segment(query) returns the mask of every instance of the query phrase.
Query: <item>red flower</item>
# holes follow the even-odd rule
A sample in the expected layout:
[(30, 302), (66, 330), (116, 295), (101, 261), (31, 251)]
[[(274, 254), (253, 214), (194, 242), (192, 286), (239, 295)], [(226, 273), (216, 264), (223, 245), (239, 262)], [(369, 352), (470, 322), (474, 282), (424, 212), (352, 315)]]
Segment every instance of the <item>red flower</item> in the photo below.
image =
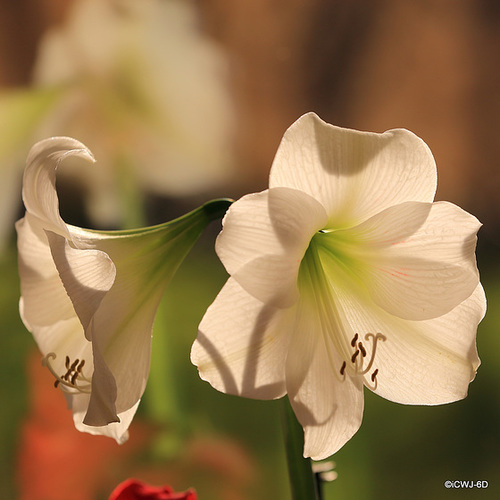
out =
[(169, 486), (155, 487), (134, 479), (128, 479), (116, 487), (109, 498), (109, 500), (198, 500), (195, 492), (191, 489), (183, 493), (175, 493)]

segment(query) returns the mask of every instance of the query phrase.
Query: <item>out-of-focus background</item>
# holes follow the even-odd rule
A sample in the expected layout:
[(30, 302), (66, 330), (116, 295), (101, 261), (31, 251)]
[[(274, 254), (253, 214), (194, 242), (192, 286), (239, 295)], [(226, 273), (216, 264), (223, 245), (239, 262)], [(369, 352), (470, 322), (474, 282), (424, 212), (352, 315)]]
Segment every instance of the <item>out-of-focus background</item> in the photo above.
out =
[[(490, 308), (478, 331), (478, 349), (483, 363), (465, 401), (439, 407), (408, 407), (387, 402), (366, 391), (366, 408), (362, 429), (333, 457), (339, 478), (325, 486), (325, 498), (347, 500), (473, 498), (500, 498), (500, 334), (500, 268), (498, 258), (500, 239), (499, 167), (500, 75), (500, 4), (495, 0), (423, 0), (415, 3), (392, 0), (196, 0), (0, 0), (0, 449), (0, 498), (8, 500), (105, 500), (115, 485), (129, 476), (159, 484), (169, 483), (179, 490), (194, 486), (202, 500), (288, 499), (289, 493), (281, 430), (279, 402), (257, 402), (219, 394), (199, 379), (188, 357), (199, 320), (227, 277), (212, 248), (220, 223), (211, 225), (176, 275), (163, 301), (154, 338), (152, 375), (128, 442), (120, 447), (109, 439), (78, 434), (50, 377), (41, 367), (36, 345), (18, 317), (19, 290), (13, 222), (23, 214), (20, 191), (23, 162), (33, 142), (49, 135), (72, 135), (86, 143), (99, 160), (94, 170), (61, 172), (58, 183), (62, 214), (68, 224), (111, 228), (166, 221), (218, 196), (235, 197), (267, 188), (267, 173), (284, 130), (304, 112), (313, 111), (332, 124), (377, 132), (404, 126), (423, 138), (436, 156), (439, 180), (437, 199), (452, 201), (478, 217), (484, 225), (479, 234), (478, 261)], [(445, 480), (488, 481), (488, 489), (446, 490)]]

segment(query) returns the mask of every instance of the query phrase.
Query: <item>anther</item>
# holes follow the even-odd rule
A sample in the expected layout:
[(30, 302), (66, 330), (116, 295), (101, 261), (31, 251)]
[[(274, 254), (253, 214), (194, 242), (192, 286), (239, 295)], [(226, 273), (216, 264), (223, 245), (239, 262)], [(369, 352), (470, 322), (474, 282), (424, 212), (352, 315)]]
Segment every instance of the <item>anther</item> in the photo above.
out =
[(379, 370), (377, 369), (375, 369), (371, 376), (372, 383), (373, 381), (374, 383)]
[(358, 347), (361, 352), (362, 357), (366, 357), (366, 350), (360, 341), (358, 344)]
[(53, 368), (50, 360), (56, 358), (56, 353), (51, 352), (42, 359), (42, 364), (47, 367), (56, 379), (54, 382), (55, 389), (59, 387), (64, 391), (72, 394), (77, 393), (90, 393), (91, 389), (91, 380), (83, 375), (82, 370), (85, 363), (84, 359), (81, 360), (77, 358), (72, 364), (68, 355), (65, 358), (65, 364), (66, 372), (61, 376), (58, 375)]
[(356, 343), (359, 336), (358, 337), (358, 333), (357, 332), (351, 341), (351, 346), (354, 347), (356, 346)]
[(344, 375), (345, 371), (347, 365), (345, 361), (344, 361), (340, 370), (340, 374), (343, 375)]
[(360, 352), (359, 348), (357, 351), (356, 349), (356, 352), (352, 355), (351, 360), (352, 363), (355, 363), (355, 361)]

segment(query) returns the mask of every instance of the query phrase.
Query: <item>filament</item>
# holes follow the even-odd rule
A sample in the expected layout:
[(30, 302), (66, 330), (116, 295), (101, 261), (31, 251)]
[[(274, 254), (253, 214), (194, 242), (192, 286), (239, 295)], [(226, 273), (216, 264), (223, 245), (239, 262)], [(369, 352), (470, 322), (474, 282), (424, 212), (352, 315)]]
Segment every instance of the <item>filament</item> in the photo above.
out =
[(46, 356), (42, 358), (42, 365), (47, 367), (51, 373), (55, 378), (54, 387), (60, 387), (62, 391), (70, 394), (83, 393), (91, 393), (91, 379), (84, 376), (82, 371), (85, 364), (85, 360), (76, 359), (71, 363), (69, 356), (66, 356), (65, 363), (66, 372), (62, 375), (58, 375), (52, 365), (51, 360), (56, 359), (57, 355), (53, 352), (49, 352)]

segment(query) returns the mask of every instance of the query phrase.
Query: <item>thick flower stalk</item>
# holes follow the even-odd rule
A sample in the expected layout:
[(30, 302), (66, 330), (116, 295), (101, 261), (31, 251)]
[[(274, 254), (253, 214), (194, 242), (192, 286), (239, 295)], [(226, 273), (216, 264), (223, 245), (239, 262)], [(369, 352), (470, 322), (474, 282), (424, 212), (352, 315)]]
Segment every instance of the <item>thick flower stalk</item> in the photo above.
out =
[(427, 144), (407, 130), (393, 130), (380, 134), (354, 131), (329, 125), (309, 112), (292, 125), (285, 134), (273, 162), (268, 190), (240, 198), (227, 212), (215, 249), (231, 276), (202, 320), (191, 356), (202, 378), (221, 391), (253, 398), (272, 399), (288, 395), (294, 411), (305, 432), (304, 456), (319, 460), (333, 454), (351, 438), (361, 424), (363, 409), (363, 385), (390, 401), (408, 404), (441, 404), (463, 399), (479, 365), (475, 342), (477, 326), (485, 312), (485, 299), (475, 261), (476, 234), (480, 226), (476, 218), (449, 202), (433, 202), (436, 189), (436, 165)]
[(55, 378), (55, 386), (63, 390), (74, 417), (75, 426), (82, 431), (114, 437), (120, 443), (127, 439), (127, 430), (144, 391), (149, 372), (152, 328), (155, 314), (164, 289), (189, 250), (208, 223), (223, 214), (229, 202), (225, 200), (215, 200), (170, 223), (137, 230), (106, 232), (88, 230), (68, 225), (61, 219), (55, 184), (56, 172), (61, 162), (71, 158), (94, 162), (92, 154), (83, 144), (73, 139), (61, 137), (42, 141), (33, 146), (28, 157), (23, 182), (23, 198), (26, 209), (25, 217), (17, 222), (19, 261), (21, 285), (20, 314), (25, 325), (32, 333), (44, 357), (43, 361)]

